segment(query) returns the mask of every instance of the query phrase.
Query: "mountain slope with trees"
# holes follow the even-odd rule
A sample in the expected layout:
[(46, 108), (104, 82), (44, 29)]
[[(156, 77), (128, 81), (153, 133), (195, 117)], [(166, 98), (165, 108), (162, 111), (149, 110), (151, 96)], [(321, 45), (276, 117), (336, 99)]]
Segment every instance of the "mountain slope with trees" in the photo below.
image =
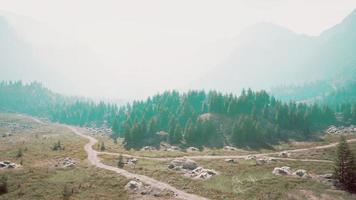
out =
[[(193, 146), (201, 148), (205, 146), (214, 147), (220, 147), (227, 145), (260, 147), (277, 142), (290, 139), (306, 139), (314, 137), (314, 134), (327, 126), (337, 123), (334, 110), (324, 105), (299, 103), (291, 102), (287, 103), (277, 100), (264, 91), (243, 90), (241, 95), (225, 94), (215, 91), (190, 91), (182, 94), (176, 91), (169, 91), (150, 97), (143, 101), (136, 101), (120, 107), (116, 105), (102, 102), (95, 103), (90, 100), (63, 96), (47, 89), (38, 83), (23, 84), (22, 82), (0, 82), (0, 110), (7, 112), (18, 112), (47, 118), (54, 121), (82, 126), (99, 126), (106, 125), (112, 127), (114, 140), (118, 137), (124, 137), (125, 148), (140, 148), (147, 145), (158, 146), (162, 141), (184, 147)], [(345, 105), (336, 108), (343, 112), (346, 120), (356, 120), (356, 105)]]

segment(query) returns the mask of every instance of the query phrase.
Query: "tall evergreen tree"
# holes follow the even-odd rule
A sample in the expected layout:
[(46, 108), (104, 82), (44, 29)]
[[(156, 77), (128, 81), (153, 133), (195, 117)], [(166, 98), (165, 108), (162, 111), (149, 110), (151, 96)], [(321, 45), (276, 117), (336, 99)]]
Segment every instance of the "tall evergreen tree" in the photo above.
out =
[(356, 164), (354, 158), (354, 156), (349, 148), (345, 137), (341, 135), (340, 141), (337, 147), (337, 158), (336, 156), (334, 175), (335, 177), (344, 188), (350, 191), (355, 192), (356, 192)]

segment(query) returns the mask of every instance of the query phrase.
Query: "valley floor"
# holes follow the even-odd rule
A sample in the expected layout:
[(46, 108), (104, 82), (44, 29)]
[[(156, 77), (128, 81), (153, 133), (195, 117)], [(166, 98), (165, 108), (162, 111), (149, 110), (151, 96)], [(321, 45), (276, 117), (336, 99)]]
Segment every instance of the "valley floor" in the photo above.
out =
[[(190, 199), (328, 199), (355, 199), (356, 196), (336, 189), (331, 186), (313, 178), (300, 178), (271, 174), (275, 167), (290, 166), (293, 170), (304, 169), (313, 175), (332, 173), (335, 154), (335, 146), (331, 145), (321, 148), (317, 147), (338, 141), (336, 137), (330, 137), (318, 142), (283, 144), (275, 147), (276, 151), (267, 150), (255, 151), (240, 150), (234, 151), (226, 151), (214, 149), (208, 149), (201, 152), (133, 151), (125, 151), (119, 143), (115, 144), (109, 138), (97, 136), (90, 136), (86, 130), (79, 128), (67, 127), (63, 125), (43, 122), (26, 116), (11, 114), (0, 114), (0, 135), (7, 135), (0, 138), (0, 161), (6, 160), (22, 165), (14, 169), (0, 169), (0, 176), (7, 176), (8, 193), (0, 195), (0, 199), (122, 199), (173, 199), (177, 198)], [(219, 174), (207, 180), (199, 180), (188, 178), (179, 171), (170, 170), (167, 166), (173, 158), (183, 156), (195, 160), (199, 166), (219, 172)], [(176, 194), (156, 197), (148, 195), (142, 195), (124, 189), (131, 178), (138, 178), (143, 182), (164, 189), (172, 190)], [(274, 162), (259, 164), (254, 160), (244, 159), (250, 154), (258, 154), (262, 156), (271, 156), (279, 158), (277, 152), (288, 149), (292, 152), (288, 159), (278, 159)], [(125, 165), (123, 169), (116, 168), (119, 154), (138, 158), (137, 165)], [(62, 166), (62, 160), (68, 157), (75, 161), (75, 166), (71, 167)], [(97, 152), (91, 148), (98, 149), (97, 143), (105, 142), (106, 150), (102, 152)], [(64, 148), (56, 151), (52, 150), (54, 144), (59, 141)], [(238, 163), (225, 163), (226, 158), (237, 158)], [(354, 141), (350, 145), (356, 152), (356, 145)], [(301, 148), (305, 148), (303, 151), (293, 150)], [(349, 140), (355, 141), (355, 136)]]

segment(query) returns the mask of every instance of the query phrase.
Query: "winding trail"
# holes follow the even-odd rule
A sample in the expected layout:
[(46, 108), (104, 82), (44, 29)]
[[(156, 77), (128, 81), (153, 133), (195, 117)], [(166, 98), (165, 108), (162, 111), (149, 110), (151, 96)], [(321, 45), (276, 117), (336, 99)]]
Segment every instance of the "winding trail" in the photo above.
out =
[[(224, 159), (244, 159), (251, 155), (258, 157), (267, 157), (272, 158), (278, 160), (299, 161), (306, 162), (319, 162), (330, 163), (334, 161), (329, 160), (307, 159), (290, 158), (274, 157), (273, 156), (285, 151), (292, 153), (306, 151), (324, 149), (335, 147), (336, 147), (338, 143), (336, 142), (330, 144), (312, 147), (306, 148), (279, 151), (275, 152), (265, 153), (261, 153), (245, 155), (203, 155), (191, 156), (169, 157), (153, 157), (137, 156), (125, 154), (121, 154), (125, 157), (130, 157), (143, 159), (161, 161), (166, 161), (171, 160), (177, 158), (186, 158), (198, 160)], [(98, 152), (98, 154), (115, 155), (121, 155), (119, 154), (121, 153), (102, 152)], [(347, 143), (356, 142), (356, 137), (355, 139), (350, 139), (346, 141), (349, 142)]]
[(131, 173), (123, 169), (118, 168), (111, 166), (103, 164), (100, 160), (98, 156), (98, 152), (93, 149), (92, 146), (97, 143), (96, 139), (90, 136), (84, 134), (80, 132), (75, 128), (70, 126), (66, 126), (76, 134), (80, 136), (89, 140), (90, 141), (86, 144), (85, 144), (84, 148), (88, 155), (88, 159), (91, 164), (99, 168), (105, 169), (108, 170), (113, 171), (129, 179), (137, 179), (153, 187), (158, 188), (162, 190), (168, 190), (174, 192), (176, 198), (188, 200), (207, 200), (207, 198), (185, 192), (163, 182), (158, 181), (152, 178), (142, 175)]

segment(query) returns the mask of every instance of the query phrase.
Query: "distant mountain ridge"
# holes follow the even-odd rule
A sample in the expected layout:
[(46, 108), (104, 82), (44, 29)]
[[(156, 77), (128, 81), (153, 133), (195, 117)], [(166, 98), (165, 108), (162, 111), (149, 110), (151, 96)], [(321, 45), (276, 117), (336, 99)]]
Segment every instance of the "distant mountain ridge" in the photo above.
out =
[(322, 33), (317, 37), (297, 34), (282, 27), (266, 23), (258, 24), (242, 32), (239, 36), (240, 41), (228, 60), (217, 67), (198, 82), (198, 85), (204, 88), (214, 89), (231, 92), (238, 92), (243, 88), (250, 87), (256, 89), (268, 89), (272, 87), (283, 85), (301, 85), (317, 81), (332, 79), (336, 74), (356, 68), (356, 25), (356, 9), (340, 23)]

